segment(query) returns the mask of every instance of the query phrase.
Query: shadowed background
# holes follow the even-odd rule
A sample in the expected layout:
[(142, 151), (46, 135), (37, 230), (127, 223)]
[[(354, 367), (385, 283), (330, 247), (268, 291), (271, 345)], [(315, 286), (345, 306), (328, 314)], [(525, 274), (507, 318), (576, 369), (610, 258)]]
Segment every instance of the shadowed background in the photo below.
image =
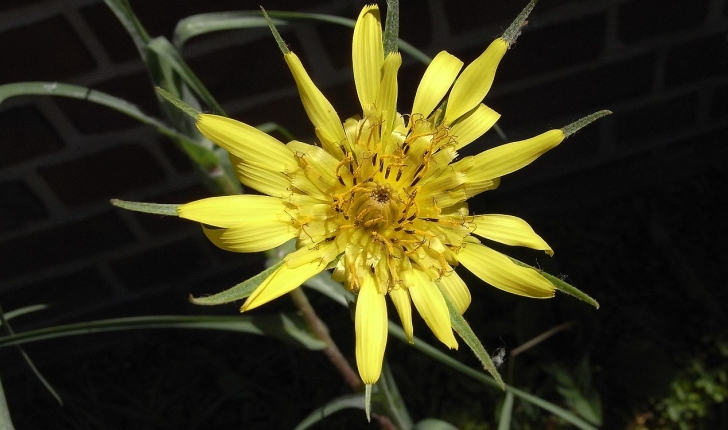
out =
[[(500, 187), (471, 201), (473, 213), (505, 213), (524, 217), (555, 251), (555, 257), (511, 249), (510, 254), (568, 280), (601, 302), (599, 311), (562, 294), (547, 302), (516, 298), (468, 277), (474, 303), (465, 315), (488, 349), (513, 348), (541, 332), (570, 320), (575, 324), (517, 359), (513, 383), (538, 391), (551, 363), (571, 369), (587, 359), (604, 407), (605, 428), (620, 428), (647, 409), (649, 399), (663, 397), (683, 358), (705, 353), (704, 335), (717, 333), (725, 323), (727, 259), (721, 244), (725, 243), (728, 86), (728, 2), (724, 0), (541, 0), (516, 45), (503, 60), (486, 103), (503, 115), (498, 124), (512, 141), (565, 125), (596, 110), (609, 109), (615, 113), (584, 129), (528, 167), (504, 178)], [(0, 303), (5, 311), (37, 303), (51, 303), (50, 309), (14, 320), (16, 331), (62, 323), (120, 316), (209, 313), (234, 315), (238, 307), (199, 308), (187, 303), (187, 296), (216, 293), (260, 271), (264, 257), (226, 253), (213, 247), (192, 222), (112, 209), (109, 198), (180, 204), (209, 195), (189, 161), (164, 136), (114, 111), (78, 100), (23, 96), (0, 104)], [(0, 352), (0, 371), (16, 428), (222, 428), (290, 428), (321, 403), (348, 391), (322, 355), (286, 346), (276, 340), (239, 334), (164, 330), (75, 337), (29, 345), (25, 348), (67, 403), (59, 408), (11, 347)], [(92, 0), (4, 0), (0, 6), (0, 84), (33, 80), (56, 81), (87, 86), (129, 100), (151, 115), (160, 115), (146, 71), (130, 38), (103, 2)], [(267, 29), (214, 33), (189, 42), (183, 52), (189, 64), (232, 117), (253, 125), (274, 120), (301, 140), (312, 141), (313, 133), (281, 55)], [(483, 0), (401, 0), (401, 37), (432, 56), (444, 48), (469, 63), (510, 23), (526, 2)], [(501, 397), (395, 341), (390, 341), (387, 355), (415, 421), (433, 415), (459, 424), (493, 420), (493, 404)], [(351, 28), (308, 22), (279, 28), (343, 119), (360, 113), (350, 71)], [(217, 0), (199, 2), (130, 0), (150, 36), (170, 36), (178, 19), (197, 13), (258, 8), (260, 2)], [(309, 295), (347, 357), (353, 358), (353, 326), (347, 312), (312, 291)], [(265, 9), (329, 13), (356, 19), (362, 1), (269, 1)], [(425, 66), (406, 56), (399, 75), (401, 111), (407, 113)], [(325, 425), (367, 428), (362, 413), (346, 411)], [(497, 145), (501, 141), (493, 131), (467, 148), (463, 155)], [(285, 297), (255, 312), (263, 313), (294, 309)], [(455, 356), (478, 367), (465, 346)], [(421, 320), (415, 333), (431, 341)]]

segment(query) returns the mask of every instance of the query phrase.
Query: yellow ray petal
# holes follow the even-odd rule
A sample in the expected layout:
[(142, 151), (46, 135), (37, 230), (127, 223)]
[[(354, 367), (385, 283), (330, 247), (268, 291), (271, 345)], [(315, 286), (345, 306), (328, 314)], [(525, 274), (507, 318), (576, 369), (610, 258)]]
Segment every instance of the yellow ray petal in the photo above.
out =
[(431, 62), (425, 72), (416, 92), (412, 110), (412, 115), (427, 118), (441, 101), (454, 82), (463, 65), (461, 60), (445, 51), (441, 51)]
[(484, 281), (497, 288), (518, 295), (536, 298), (550, 298), (554, 296), (555, 289), (553, 285), (534, 270), (517, 265), (504, 255), (496, 251), (476, 243), (469, 243), (456, 254), (458, 260), (470, 271)]
[(452, 271), (452, 272), (444, 276), (437, 281), (438, 286), (447, 293), (453, 304), (461, 315), (467, 310), (471, 301), (471, 295), (464, 281), (460, 278), (456, 272)]
[(290, 268), (283, 264), (259, 285), (248, 298), (241, 308), (241, 312), (253, 309), (285, 294), (300, 286), (306, 280), (322, 271), (326, 267), (313, 263), (294, 268)]
[(397, 287), (389, 291), (389, 295), (400, 317), (404, 331), (407, 337), (409, 343), (414, 343), (413, 338), (413, 329), (410, 297), (406, 288)]
[(454, 136), (457, 142), (455, 149), (459, 149), (469, 144), (481, 136), (491, 128), (501, 116), (497, 112), (481, 103), (476, 109), (468, 113), (459, 119), (454, 125), (450, 127), (450, 135)]
[(379, 89), (384, 58), (381, 23), (379, 11), (377, 5), (368, 5), (363, 8), (356, 22), (353, 38), (352, 53), (352, 60), (354, 77), (357, 93), (363, 110), (366, 117), (375, 102)]
[(491, 214), (475, 216), (472, 221), (477, 228), (473, 233), (484, 238), (513, 246), (522, 246), (544, 251), (552, 257), (553, 251), (549, 245), (536, 233), (526, 221), (517, 217), (508, 215)]
[(288, 218), (285, 214), (285, 203), (280, 199), (272, 197), (256, 195), (233, 195), (207, 198), (179, 206), (177, 210), (180, 217), (216, 227), (229, 227), (254, 221), (277, 220), (284, 221)]
[(374, 278), (370, 276), (365, 276), (357, 299), (355, 317), (356, 347), (356, 357), (357, 365), (362, 381), (366, 384), (373, 384), (379, 379), (387, 340), (388, 324), (386, 303), (384, 294), (379, 293), (375, 284)]
[(551, 130), (532, 138), (499, 146), (483, 152), (473, 157), (473, 168), (469, 171), (466, 183), (475, 184), (511, 173), (529, 164), (545, 152), (559, 144), (565, 138), (562, 130)]
[[(253, 188), (263, 193), (276, 197), (285, 197), (290, 196), (290, 179), (289, 175), (293, 173), (298, 169), (297, 167), (293, 170), (287, 170), (288, 166), (275, 163), (264, 163), (245, 161), (230, 153), (230, 160), (236, 175), (241, 182), (246, 186)], [(271, 170), (277, 167), (283, 170)]]
[(438, 339), (451, 349), (457, 349), (458, 346), (451, 326), (449, 312), (445, 301), (442, 294), (431, 279), (424, 272), (415, 269), (415, 283), (407, 287), (415, 307)]
[(278, 246), (295, 237), (296, 233), (296, 229), (292, 226), (291, 222), (272, 220), (257, 220), (242, 224), (237, 225), (227, 228), (211, 228), (202, 226), (204, 233), (211, 242), (220, 248), (228, 251), (237, 252), (258, 252), (267, 250)]
[(332, 155), (337, 148), (338, 143), (344, 140), (344, 134), (341, 122), (337, 113), (331, 104), (316, 86), (311, 79), (304, 68), (299, 58), (292, 51), (283, 56), (295, 80), (299, 94), (306, 112), (310, 120), (315, 128), (323, 146)]
[(383, 65), (382, 78), (375, 105), (378, 112), (383, 115), (381, 118), (385, 123), (385, 133), (389, 133), (395, 127), (396, 107), (398, 94), (397, 77), (397, 73), (402, 61), (401, 56), (397, 51), (389, 54), (385, 59)]
[(256, 128), (235, 120), (220, 116), (208, 114), (200, 114), (196, 125), (200, 132), (212, 141), (243, 160), (271, 165), (271, 170), (278, 171), (286, 171), (286, 167), (291, 170), (297, 167), (293, 153), (281, 142)]
[(451, 91), (444, 119), (445, 124), (451, 124), (463, 115), (478, 105), (484, 98), (490, 89), (493, 82), (497, 66), (507, 51), (508, 43), (500, 38), (493, 41), (483, 53), (469, 65), (465, 69), (455, 82)]

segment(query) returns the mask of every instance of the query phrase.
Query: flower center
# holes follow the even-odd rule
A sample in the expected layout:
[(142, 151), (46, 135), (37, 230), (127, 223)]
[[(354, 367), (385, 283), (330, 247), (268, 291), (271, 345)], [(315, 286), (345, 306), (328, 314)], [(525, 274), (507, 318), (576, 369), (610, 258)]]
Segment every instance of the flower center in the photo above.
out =
[(392, 196), (392, 188), (388, 185), (378, 185), (371, 191), (370, 196), (375, 202), (383, 205), (389, 202)]

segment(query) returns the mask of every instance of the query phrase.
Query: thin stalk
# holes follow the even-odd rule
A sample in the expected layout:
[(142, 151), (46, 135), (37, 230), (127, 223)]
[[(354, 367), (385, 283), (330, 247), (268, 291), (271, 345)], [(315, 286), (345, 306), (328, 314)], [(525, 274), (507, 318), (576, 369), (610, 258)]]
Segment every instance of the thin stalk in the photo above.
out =
[(326, 324), (320, 319), (311, 305), (302, 287), (292, 290), (289, 294), (295, 305), (302, 313), (303, 317), (313, 332), (316, 337), (327, 344), (323, 351), (353, 391), (358, 392), (361, 388), (361, 381), (358, 374), (343, 356), (334, 341), (330, 336)]

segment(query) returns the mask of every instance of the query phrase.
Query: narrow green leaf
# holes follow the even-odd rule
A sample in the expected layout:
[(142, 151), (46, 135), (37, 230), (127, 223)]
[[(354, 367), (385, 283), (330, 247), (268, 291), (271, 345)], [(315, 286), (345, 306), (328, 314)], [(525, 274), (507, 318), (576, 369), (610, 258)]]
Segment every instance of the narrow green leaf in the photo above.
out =
[(519, 266), (530, 268), (537, 271), (542, 276), (554, 285), (556, 289), (566, 294), (570, 295), (591, 305), (598, 309), (599, 309), (599, 303), (594, 299), (585, 293), (584, 293), (575, 287), (552, 275), (551, 275), (546, 272), (522, 262), (513, 258), (508, 257)]
[[(254, 16), (262, 20), (260, 11), (251, 10), (244, 11), (202, 14), (191, 16), (180, 21), (176, 27), (173, 42), (180, 49), (191, 38), (215, 31), (241, 29), (267, 26), (264, 20), (262, 24), (258, 21), (253, 21)], [(284, 20), (309, 20), (334, 24), (354, 28), (355, 20), (332, 15), (282, 11), (266, 11), (276, 26), (280, 27), (289, 24)], [(398, 48), (424, 64), (429, 64), (431, 58), (412, 45), (401, 39), (397, 39)]]
[[(180, 49), (190, 39), (199, 35), (219, 31), (255, 28), (264, 28), (269, 26), (266, 20), (262, 17), (258, 11), (232, 11), (230, 12), (208, 13), (190, 16), (179, 21), (175, 27), (173, 39), (173, 44)], [(285, 22), (278, 20), (273, 20), (274, 25), (285, 25)]]
[(104, 0), (106, 4), (111, 10), (127, 31), (131, 37), (141, 57), (144, 59), (146, 54), (145, 49), (146, 44), (149, 42), (150, 38), (146, 30), (142, 25), (133, 12), (129, 3), (128, 0)]
[[(29, 356), (22, 347), (18, 345), (17, 348), (26, 363), (38, 379), (62, 407), (63, 402), (60, 396), (57, 392), (37, 368)], [(15, 334), (9, 323), (8, 319), (2, 309), (0, 307), (0, 321), (3, 328), (6, 333), (11, 336)]]
[(9, 98), (18, 96), (31, 95), (58, 96), (80, 99), (111, 108), (140, 122), (155, 127), (158, 132), (173, 139), (180, 144), (193, 161), (207, 169), (212, 168), (218, 164), (217, 158), (211, 150), (201, 147), (199, 143), (167, 125), (160, 120), (144, 113), (136, 106), (122, 99), (85, 87), (54, 82), (41, 82), (24, 82), (0, 85), (0, 103)]
[(398, 51), (399, 17), (399, 0), (387, 0), (387, 13), (385, 23), (385, 29), (383, 35), (383, 44), (385, 57), (389, 54)]
[(511, 421), (514, 401), (514, 394), (509, 390), (506, 394), (503, 404), (500, 411), (499, 422), (497, 430), (509, 430)]
[(191, 303), (199, 305), (216, 305), (228, 303), (243, 299), (247, 297), (269, 276), (283, 264), (283, 260), (277, 263), (251, 278), (224, 291), (210, 296), (202, 297), (188, 297)]
[(495, 381), (501, 389), (505, 389), (505, 384), (491, 358), (469, 325), (455, 307), (446, 291), (442, 288), (440, 289), (446, 302), (450, 315), (452, 327), (470, 348), (486, 370), (492, 375)]
[(384, 414), (391, 419), (396, 428), (403, 429), (409, 429), (413, 427), (413, 423), (397, 385), (387, 361), (385, 359), (382, 374), (376, 384), (378, 397), (383, 405), (385, 411)]
[(536, 396), (513, 387), (508, 386), (507, 391), (512, 393), (517, 397), (552, 413), (562, 419), (572, 424), (578, 428), (584, 430), (598, 430), (598, 428), (572, 413), (556, 405)]
[(141, 329), (174, 328), (220, 330), (246, 333), (260, 335), (269, 335), (290, 343), (310, 349), (320, 350), (325, 347), (324, 343), (309, 334), (307, 330), (301, 329), (305, 324), (301, 317), (294, 315), (276, 314), (277, 315), (195, 316), (151, 316), (120, 318), (62, 325), (29, 331), (8, 336), (0, 337), (0, 347), (17, 345), (44, 340), (84, 334)]
[(414, 430), (459, 430), (455, 426), (445, 421), (437, 419), (431, 418), (427, 418), (420, 421), (414, 426)]
[(337, 398), (316, 409), (297, 425), (294, 430), (304, 430), (309, 428), (325, 418), (340, 410), (353, 408), (354, 409), (364, 409), (364, 394), (362, 393), (346, 395)]
[(14, 426), (11, 419), (9, 410), (4, 392), (3, 386), (0, 380), (0, 430), (14, 430)]
[(181, 205), (177, 204), (161, 204), (142, 202), (135, 202), (116, 199), (109, 200), (113, 206), (133, 211), (154, 214), (170, 216), (178, 216), (177, 208)]
[(16, 317), (41, 310), (47, 309), (49, 305), (43, 304), (35, 304), (37, 305), (32, 305), (12, 310), (4, 313), (5, 319), (10, 320)]

